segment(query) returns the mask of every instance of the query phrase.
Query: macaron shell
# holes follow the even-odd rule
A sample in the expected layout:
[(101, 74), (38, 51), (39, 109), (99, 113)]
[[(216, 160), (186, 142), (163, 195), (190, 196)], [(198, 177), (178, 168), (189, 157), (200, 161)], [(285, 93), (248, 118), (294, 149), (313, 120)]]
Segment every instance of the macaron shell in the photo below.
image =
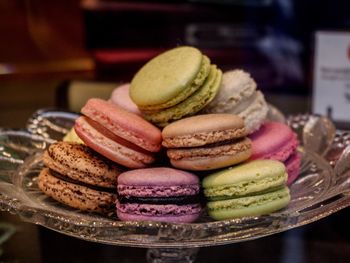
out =
[(239, 183), (246, 181), (253, 181), (258, 179), (274, 177), (281, 175), (285, 175), (285, 183), (287, 178), (285, 165), (279, 161), (271, 160), (256, 160), (241, 164), (237, 166), (228, 168), (214, 173), (208, 176), (203, 179), (202, 184), (204, 188), (219, 187), (227, 185), (231, 185)]
[(266, 122), (258, 131), (250, 135), (249, 137), (252, 141), (252, 160), (257, 159), (272, 159), (281, 161), (285, 161), (295, 150), (298, 145), (298, 141), (296, 135), (290, 128), (290, 127), (282, 123), (276, 122)]
[(116, 195), (108, 192), (103, 192), (99, 191), (83, 186), (76, 184), (71, 183), (55, 177), (51, 175), (49, 168), (44, 168), (40, 173), (37, 182), (40, 189), (47, 195), (51, 197), (57, 201), (67, 205), (74, 208), (84, 211), (103, 213), (108, 213), (113, 211), (114, 204), (116, 199)]
[(168, 148), (191, 147), (203, 146), (204, 145), (227, 140), (244, 137), (246, 133), (243, 120), (236, 115), (228, 114), (207, 114), (203, 115), (199, 115), (182, 119), (171, 124), (165, 127), (162, 132), (163, 141), (162, 145)]
[(122, 212), (117, 210), (117, 215), (120, 220), (125, 221), (146, 221), (176, 223), (190, 223), (195, 221), (199, 218), (200, 214), (201, 213), (193, 213), (182, 215), (174, 216), (168, 215), (170, 216), (151, 216), (139, 214), (125, 213)]
[(122, 185), (145, 186), (171, 186), (171, 187), (191, 185), (198, 185), (199, 181), (198, 177), (192, 173), (172, 168), (164, 167), (157, 167), (153, 168), (138, 169), (132, 170), (122, 173), (118, 178), (118, 184)]
[(86, 117), (79, 117), (76, 121), (74, 126), (75, 130), (78, 135), (84, 142), (87, 145), (97, 152), (109, 159), (117, 163), (130, 168), (142, 168), (155, 161), (155, 159), (152, 155), (145, 152), (138, 151), (131, 148), (125, 146), (107, 137), (94, 128), (86, 119)]
[(261, 125), (265, 122), (269, 109), (267, 104), (263, 95), (260, 91), (255, 92), (257, 93), (256, 97), (248, 107), (244, 110), (238, 113), (239, 116), (244, 120), (246, 129), (248, 134), (250, 134), (259, 129)]
[(128, 83), (120, 86), (114, 89), (112, 93), (110, 98), (110, 102), (130, 112), (140, 116), (142, 115), (136, 104), (131, 100), (129, 93), (130, 84)]
[(112, 188), (115, 188), (117, 176), (125, 169), (100, 156), (85, 145), (63, 142), (61, 141), (50, 145), (43, 155), (43, 160), (46, 166), (55, 171), (74, 180), (97, 186)]
[(288, 187), (282, 187), (284, 188), (275, 191), (258, 195), (244, 197), (238, 198), (219, 201), (208, 202), (207, 204), (208, 214), (216, 220), (222, 220), (243, 217), (256, 216), (268, 214), (279, 210), (287, 206), (291, 198)]
[(249, 73), (245, 72), (242, 70), (233, 70), (224, 72), (222, 79), (222, 83), (219, 91), (217, 95), (211, 103), (205, 109), (207, 113), (232, 113), (238, 104), (242, 101), (246, 99), (251, 97), (255, 92), (257, 86), (254, 80), (250, 77)]
[(148, 151), (157, 152), (161, 149), (161, 143), (162, 139), (161, 132), (158, 128), (145, 120), (141, 117), (127, 111), (109, 102), (99, 99), (94, 98), (87, 101), (87, 102), (81, 110), (83, 114), (98, 123), (106, 129), (118, 136)]
[(141, 109), (158, 110), (174, 106), (188, 97), (200, 87), (209, 73), (209, 68), (210, 62), (208, 58), (203, 56), (198, 49), (191, 47), (184, 46), (169, 50), (157, 56), (151, 60), (140, 69), (133, 78), (131, 83), (130, 94), (131, 98)]
[(288, 179), (287, 184), (290, 185), (297, 179), (300, 174), (301, 164), (301, 155), (297, 152), (293, 154), (285, 161), (286, 169), (287, 167)]
[(201, 87), (194, 93), (183, 101), (169, 108), (162, 110), (158, 112), (145, 113), (144, 116), (146, 119), (154, 123), (160, 127), (163, 127), (174, 121), (182, 118), (186, 116), (190, 116), (198, 112), (204, 108), (215, 96), (220, 86), (222, 74), (220, 70), (217, 70), (215, 66), (211, 66), (211, 70), (209, 75), (202, 87)]

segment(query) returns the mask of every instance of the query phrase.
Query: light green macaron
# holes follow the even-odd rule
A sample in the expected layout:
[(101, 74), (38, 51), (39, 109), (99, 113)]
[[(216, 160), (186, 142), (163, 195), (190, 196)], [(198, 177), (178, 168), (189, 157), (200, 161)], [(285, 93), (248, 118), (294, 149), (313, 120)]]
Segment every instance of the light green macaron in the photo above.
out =
[(214, 219), (219, 220), (249, 216), (255, 216), (268, 214), (281, 209), (289, 204), (290, 198), (289, 190), (286, 185), (288, 176), (284, 164), (281, 162), (273, 160), (255, 160), (237, 166), (222, 170), (206, 177), (202, 182), (205, 196), (209, 199), (207, 204), (208, 214)]
[(214, 99), (221, 85), (222, 73), (216, 66), (210, 64), (210, 59), (194, 47), (185, 46), (172, 49), (161, 54), (152, 59), (139, 70), (134, 77), (131, 83), (130, 90), (130, 97), (142, 112), (146, 119), (160, 127), (164, 127), (171, 122), (195, 114), (201, 110)]
[(152, 112), (144, 115), (145, 119), (157, 124), (158, 126), (163, 127), (170, 123), (174, 121), (182, 118), (186, 116), (190, 116), (204, 108), (216, 95), (220, 86), (222, 76), (222, 72), (213, 64), (211, 67), (210, 73), (201, 87), (189, 97), (185, 100), (169, 108), (156, 112)]
[(130, 97), (141, 110), (150, 111), (159, 110), (171, 107), (184, 100), (201, 87), (208, 75), (210, 70), (210, 62), (209, 58), (205, 56), (196, 48), (187, 46), (183, 46), (172, 49), (157, 56), (144, 65), (135, 75), (132, 80), (130, 88)]

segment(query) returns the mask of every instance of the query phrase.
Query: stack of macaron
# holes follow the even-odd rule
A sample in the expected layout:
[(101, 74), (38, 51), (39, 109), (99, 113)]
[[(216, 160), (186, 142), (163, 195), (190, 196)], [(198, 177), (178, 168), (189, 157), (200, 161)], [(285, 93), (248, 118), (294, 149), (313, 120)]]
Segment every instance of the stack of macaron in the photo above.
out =
[(121, 220), (134, 221), (151, 221), (182, 222), (193, 222), (198, 218), (201, 212), (201, 206), (199, 202), (199, 196), (200, 186), (198, 177), (193, 174), (188, 172), (166, 167), (151, 168), (138, 169), (125, 172), (118, 177), (118, 187), (117, 215)]
[(138, 107), (142, 111), (144, 118), (160, 127), (163, 127), (172, 122), (187, 116), (193, 115), (203, 109), (215, 96), (219, 89), (221, 83), (222, 73), (215, 65), (210, 64), (210, 59), (198, 50), (198, 49), (191, 47), (186, 46), (174, 48), (157, 56), (144, 65), (135, 75), (131, 82), (130, 91), (130, 96), (132, 100)]
[[(108, 169), (114, 170), (113, 179), (107, 187), (114, 188), (114, 193), (109, 193), (110, 200), (114, 200), (116, 194), (116, 214), (120, 220), (143, 221), (190, 222), (197, 220), (203, 209), (199, 203), (199, 197), (201, 178), (205, 196), (209, 199), (207, 206), (209, 215), (218, 220), (246, 216), (254, 216), (273, 212), (284, 207), (288, 204), (290, 197), (287, 186), (286, 164), (290, 174), (289, 183), (297, 176), (301, 156), (295, 154), (297, 143), (295, 135), (281, 129), (281, 134), (273, 130), (270, 123), (265, 123), (268, 108), (262, 93), (256, 90), (256, 84), (249, 74), (240, 70), (230, 71), (223, 74), (216, 66), (211, 64), (210, 59), (194, 47), (177, 47), (155, 57), (141, 68), (130, 82), (115, 89), (108, 101), (93, 98), (88, 101), (81, 110), (82, 116), (76, 120), (74, 128), (76, 134), (73, 139), (65, 138), (72, 143), (62, 142), (65, 147), (65, 153), (58, 159), (58, 152), (63, 148), (52, 145), (44, 156), (45, 163), (48, 167), (41, 172), (38, 183), (43, 192), (61, 202), (82, 210), (104, 212), (95, 207), (106, 207), (101, 198), (96, 197), (97, 204), (92, 208), (83, 206), (82, 192), (86, 192), (107, 174), (97, 175), (95, 179), (82, 179), (82, 176), (71, 175), (83, 167), (87, 178), (92, 178), (95, 163), (102, 165), (106, 160)], [(70, 164), (70, 172), (56, 169), (50, 160), (55, 157), (62, 164)], [(72, 152), (80, 148), (80, 157), (70, 158)], [(273, 137), (263, 137), (268, 129)], [(86, 201), (94, 197), (90, 192), (86, 196)], [(56, 188), (63, 187), (64, 191), (58, 194)], [(62, 174), (69, 179), (62, 182)], [(162, 159), (169, 160), (169, 164), (165, 165)], [(83, 144), (73, 143), (79, 139)], [(254, 159), (275, 159), (257, 161)], [(198, 172), (199, 177), (192, 173)]]
[(213, 218), (217, 220), (221, 220), (242, 217), (264, 215), (278, 210), (287, 206), (290, 200), (290, 195), (288, 187), (286, 185), (287, 179), (287, 175), (285, 167), (281, 162), (273, 160), (257, 160), (249, 162), (227, 169), (222, 170), (206, 177), (203, 181), (204, 192), (209, 201), (207, 205), (208, 214)]
[(162, 139), (160, 130), (139, 116), (129, 112), (108, 101), (93, 98), (89, 100), (81, 110), (83, 115), (76, 120), (74, 128), (77, 134), (83, 142), (97, 152), (109, 159), (128, 168), (142, 168), (147, 166), (155, 161), (154, 153), (159, 152), (161, 148), (161, 143)]
[(195, 170), (200, 171), (217, 169), (237, 164), (246, 160), (251, 156), (251, 142), (246, 136), (246, 132), (243, 120), (236, 115), (228, 114), (207, 114), (194, 116), (182, 119), (172, 123), (164, 128), (162, 132), (163, 140), (162, 145), (167, 148), (167, 154), (170, 159), (171, 164), (175, 167), (188, 170)]
[(108, 213), (112, 211), (116, 198), (116, 193), (115, 188), (117, 176), (122, 173), (124, 169), (93, 151), (85, 145), (60, 141), (51, 145), (44, 153), (43, 160), (46, 167), (40, 173), (37, 181), (40, 189), (47, 195), (58, 201), (71, 207), (86, 211), (104, 213)]

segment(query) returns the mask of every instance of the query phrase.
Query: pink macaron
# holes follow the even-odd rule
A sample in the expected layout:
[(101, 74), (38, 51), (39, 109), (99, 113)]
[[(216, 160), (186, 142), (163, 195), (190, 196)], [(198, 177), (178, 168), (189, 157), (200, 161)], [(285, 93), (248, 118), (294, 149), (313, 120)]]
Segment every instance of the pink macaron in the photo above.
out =
[(250, 158), (251, 160), (260, 159), (271, 159), (280, 161), (285, 163), (287, 169), (288, 175), (288, 184), (292, 183), (296, 179), (300, 172), (301, 156), (297, 153), (296, 149), (299, 144), (296, 133), (293, 132), (290, 127), (282, 123), (269, 121), (263, 124), (259, 130), (249, 136), (252, 142), (252, 155)]
[(81, 112), (85, 115), (80, 117), (76, 120), (74, 128), (79, 137), (84, 141), (84, 143), (102, 155), (115, 162), (130, 168), (143, 168), (155, 161), (154, 153), (160, 151), (162, 139), (161, 131), (156, 127), (137, 115), (129, 112), (109, 102), (99, 99), (94, 98), (87, 101)]
[(128, 83), (120, 86), (114, 89), (109, 100), (109, 101), (118, 106), (128, 111), (141, 116), (142, 115), (136, 104), (132, 101), (129, 95), (129, 90), (130, 84)]
[(156, 168), (137, 169), (125, 172), (119, 175), (117, 184), (118, 200), (116, 205), (118, 218), (125, 221), (159, 221), (179, 223), (192, 222), (198, 218), (201, 212), (201, 206), (199, 202), (199, 196), (200, 186), (198, 177), (191, 173), (167, 167), (158, 167)]

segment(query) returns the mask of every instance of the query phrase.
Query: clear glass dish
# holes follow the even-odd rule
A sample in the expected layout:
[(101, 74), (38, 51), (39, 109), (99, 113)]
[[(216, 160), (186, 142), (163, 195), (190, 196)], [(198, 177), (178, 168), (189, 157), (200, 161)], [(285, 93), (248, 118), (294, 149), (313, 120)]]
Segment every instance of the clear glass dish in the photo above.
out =
[[(298, 133), (303, 146), (298, 149), (302, 156), (302, 166), (301, 173), (297, 181), (290, 186), (292, 198), (291, 203), (285, 209), (269, 215), (220, 221), (213, 221), (204, 212), (199, 221), (191, 224), (177, 224), (161, 222), (120, 222), (115, 216), (105, 217), (95, 214), (81, 212), (62, 205), (41, 193), (38, 189), (36, 181), (37, 175), (43, 165), (41, 159), (42, 152), (49, 144), (62, 137), (71, 127), (77, 114), (52, 110), (39, 110), (28, 122), (27, 131), (12, 130), (0, 130), (0, 209), (19, 215), (25, 221), (41, 225), (64, 234), (91, 241), (107, 244), (154, 248), (193, 248), (239, 242), (258, 238), (280, 232), (316, 221), (350, 205), (350, 183), (348, 179), (350, 164), (350, 147), (338, 147), (339, 137), (345, 135), (335, 131), (334, 127), (328, 119), (314, 115), (292, 116), (286, 120)], [(337, 159), (327, 160), (327, 153), (331, 150), (337, 153)]]

